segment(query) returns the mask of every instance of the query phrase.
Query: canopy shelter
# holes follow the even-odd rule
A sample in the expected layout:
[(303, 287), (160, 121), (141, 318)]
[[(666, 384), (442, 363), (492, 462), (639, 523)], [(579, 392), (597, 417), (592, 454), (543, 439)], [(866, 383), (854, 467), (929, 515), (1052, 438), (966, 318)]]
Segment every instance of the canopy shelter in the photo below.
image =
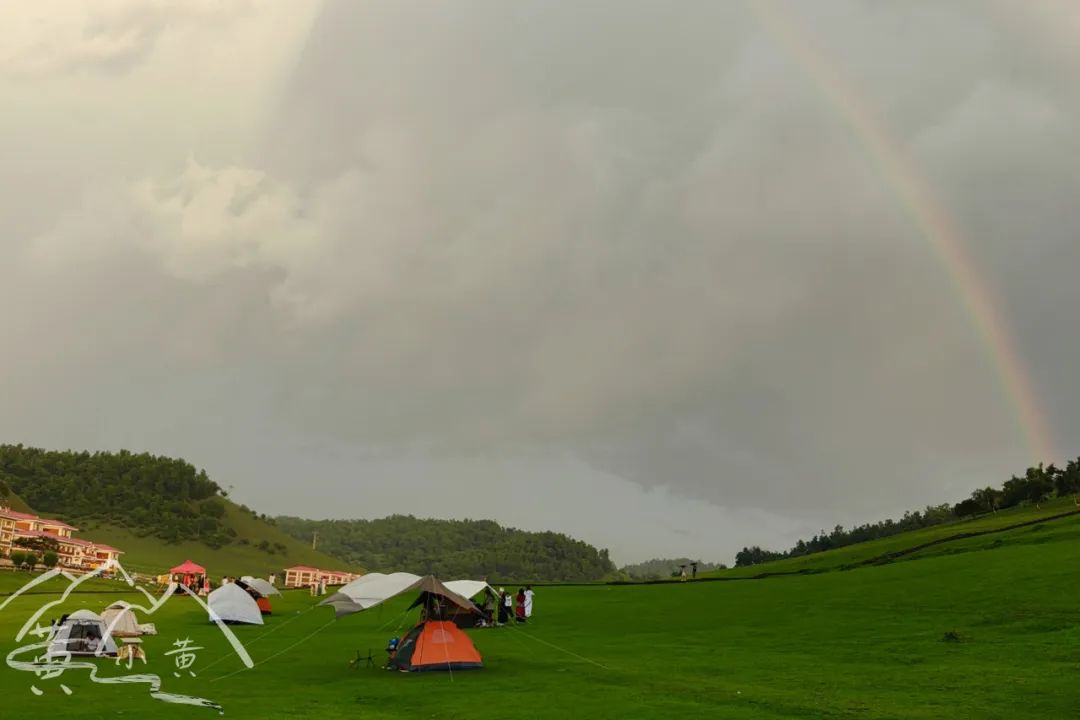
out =
[(104, 610), (101, 617), (107, 628), (110, 637), (122, 638), (137, 637), (143, 635), (136, 617), (129, 604), (123, 601), (117, 601)]
[(190, 592), (197, 594), (206, 582), (206, 569), (188, 559), (184, 563), (175, 567), (170, 570), (171, 579), (177, 583), (189, 589)]
[(420, 576), (407, 573), (393, 573), (388, 575), (380, 573), (370, 573), (343, 586), (335, 593), (319, 604), (334, 606), (337, 617), (350, 614), (371, 608), (409, 589), (420, 580)]
[(459, 595), (470, 600), (473, 607), (468, 612), (456, 607), (449, 612), (448, 619), (452, 620), (459, 628), (469, 628), (488, 625), (493, 622), (499, 598), (498, 592), (485, 581), (481, 580), (457, 580), (445, 582), (445, 586)]
[(174, 575), (179, 574), (188, 574), (206, 576), (206, 569), (190, 560), (186, 560), (184, 563), (171, 569), (170, 573)]
[(471, 669), (483, 667), (482, 658), (470, 639), (453, 621), (455, 614), (479, 613), (475, 604), (432, 576), (419, 577), (405, 572), (377, 577), (366, 576), (345, 586), (320, 604), (334, 607), (337, 617), (363, 611), (404, 593), (419, 593), (410, 608), (422, 607), (421, 620), (397, 645), (388, 667), (405, 671)]
[(265, 597), (268, 597), (276, 595), (280, 597), (281, 593), (275, 586), (265, 579), (248, 576), (243, 576), (240, 580), (250, 587), (256, 590)]
[(251, 624), (260, 625), (264, 624), (261, 611), (255, 599), (245, 590), (235, 583), (229, 583), (218, 588), (210, 593), (207, 604), (211, 621), (222, 621), (229, 624)]
[(46, 654), (48, 658), (74, 656), (87, 656), (102, 655), (112, 657), (117, 656), (117, 646), (114, 640), (107, 635), (107, 627), (101, 616), (91, 611), (82, 609), (61, 618)]

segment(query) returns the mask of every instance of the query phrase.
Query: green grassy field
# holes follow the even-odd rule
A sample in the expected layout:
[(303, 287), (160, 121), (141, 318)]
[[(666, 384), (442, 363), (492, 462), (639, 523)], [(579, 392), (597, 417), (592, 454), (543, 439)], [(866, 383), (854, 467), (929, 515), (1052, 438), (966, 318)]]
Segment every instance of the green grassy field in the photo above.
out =
[[(851, 570), (738, 582), (707, 582), (628, 586), (546, 587), (538, 591), (535, 622), (523, 627), (472, 631), (488, 667), (480, 671), (410, 675), (347, 666), (357, 650), (381, 657), (387, 638), (401, 633), (413, 619), (402, 615), (403, 602), (338, 620), (302, 592), (278, 600), (267, 626), (236, 629), (258, 664), (246, 671), (191, 599), (174, 597), (153, 618), (161, 635), (146, 639), (149, 671), (162, 675), (165, 691), (208, 697), (222, 704), (226, 715), (245, 718), (466, 718), (495, 713), (518, 718), (871, 718), (880, 719), (1001, 718), (1075, 718), (1080, 707), (1080, 608), (1075, 593), (1080, 556), (1080, 518), (1074, 517), (937, 547), (895, 563)], [(93, 685), (82, 670), (49, 680), (1, 666), (2, 718), (211, 717), (213, 710), (169, 705), (148, 699), (146, 686)], [(14, 650), (16, 630), (44, 598), (18, 598), (0, 613), (0, 654)], [(183, 637), (198, 641), (197, 677), (175, 678), (166, 650)], [(103, 607), (118, 595), (73, 594), (65, 609)], [(106, 660), (98, 661), (103, 676), (127, 672)], [(60, 681), (73, 690), (70, 697), (59, 690)], [(960, 641), (944, 640), (951, 631)]]

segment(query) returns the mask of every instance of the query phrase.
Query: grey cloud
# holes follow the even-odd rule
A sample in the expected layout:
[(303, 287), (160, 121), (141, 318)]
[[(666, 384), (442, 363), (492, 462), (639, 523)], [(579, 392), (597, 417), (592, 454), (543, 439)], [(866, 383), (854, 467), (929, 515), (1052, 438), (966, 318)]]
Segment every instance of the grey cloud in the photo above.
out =
[[(507, 474), (544, 484), (560, 499), (589, 503), (588, 487), (605, 488), (656, 525), (657, 544), (782, 542), (798, 529), (866, 519), (922, 503), (954, 500), (1033, 461), (1000, 376), (948, 270), (844, 115), (746, 5), (708, 3), (355, 3), (329, 1), (272, 113), (257, 130), (262, 146), (244, 157), (202, 157), (184, 166), (147, 160), (145, 172), (104, 183), (78, 207), (57, 207), (50, 226), (17, 252), (19, 275), (0, 294), (34, 300), (38, 313), (0, 322), (21, 348), (3, 361), (16, 413), (0, 427), (105, 443), (125, 438), (206, 457), (246, 488), (272, 478), (268, 502), (287, 512), (291, 474), (306, 466), (328, 492), (377, 495), (389, 510), (400, 499), (379, 478), (401, 476), (419, 494), (441, 474), (468, 479), (485, 499)], [(881, 5), (837, 2), (814, 7), (778, 3), (839, 65), (958, 224), (1016, 336), (1062, 441), (1080, 426), (1069, 375), (1076, 359), (1074, 306), (1075, 230), (1077, 96), (1059, 52), (1032, 41), (1017, 46), (1007, 12), (977, 3)], [(34, 402), (53, 388), (74, 392), (68, 430), (58, 430)], [(73, 366), (119, 397), (131, 420), (99, 414), (106, 397), (72, 379)], [(530, 521), (510, 498), (483, 502), (490, 514)], [(338, 515), (342, 503), (314, 504), (306, 512)], [(731, 522), (731, 532), (709, 535), (701, 526)], [(646, 504), (668, 509), (670, 518), (648, 516)], [(603, 528), (605, 543), (619, 544), (616, 527)], [(248, 449), (243, 462), (222, 438)]]

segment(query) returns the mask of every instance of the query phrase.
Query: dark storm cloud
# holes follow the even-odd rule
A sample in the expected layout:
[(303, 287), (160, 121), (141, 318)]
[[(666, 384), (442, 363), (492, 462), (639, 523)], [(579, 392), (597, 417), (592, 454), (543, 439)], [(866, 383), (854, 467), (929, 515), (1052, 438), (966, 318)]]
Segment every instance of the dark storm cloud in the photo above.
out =
[[(4, 360), (9, 410), (0, 427), (65, 443), (138, 443), (203, 457), (246, 488), (264, 484), (275, 511), (303, 504), (311, 515), (386, 512), (451, 478), (474, 490), (485, 513), (598, 536), (626, 555), (696, 543), (729, 550), (744, 541), (783, 542), (808, 528), (960, 497), (1033, 461), (1005, 383), (938, 252), (900, 202), (890, 178), (854, 134), (847, 119), (749, 4), (588, 2), (570, 4), (477, 2), (326, 3), (299, 56), (250, 118), (255, 145), (240, 151), (214, 138), (213, 122), (140, 155), (115, 144), (119, 174), (98, 156), (92, 193), (66, 192), (0, 200), (26, 216), (2, 252), (14, 269), (0, 294), (36, 309), (2, 322), (19, 347)], [(936, 198), (953, 213), (1017, 340), (1063, 447), (1080, 422), (1069, 373), (1075, 364), (1076, 235), (1077, 55), (1045, 30), (1048, 3), (1026, 14), (1001, 5), (918, 3), (895, 5), (832, 2), (814, 6), (774, 4), (824, 52), (885, 122)], [(594, 507), (599, 493), (613, 499), (612, 519), (595, 525), (559, 516), (559, 503)], [(307, 473), (328, 495), (366, 498), (354, 510), (290, 490), (296, 473)], [(513, 481), (533, 513), (494, 491)], [(67, 396), (63, 421), (48, 410)], [(553, 505), (529, 492), (549, 486)]]

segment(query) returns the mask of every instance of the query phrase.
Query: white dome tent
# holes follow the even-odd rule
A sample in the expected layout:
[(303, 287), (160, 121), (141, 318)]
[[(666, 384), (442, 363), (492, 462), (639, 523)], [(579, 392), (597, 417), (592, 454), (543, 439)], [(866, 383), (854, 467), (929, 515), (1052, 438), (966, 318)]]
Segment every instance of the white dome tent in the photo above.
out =
[(221, 621), (231, 624), (246, 624), (263, 625), (263, 618), (259, 607), (250, 594), (233, 582), (222, 586), (210, 593), (208, 600), (211, 621)]
[(111, 605), (102, 612), (101, 619), (105, 624), (110, 636), (115, 638), (138, 637), (143, 634), (133, 611), (128, 603), (120, 601)]

